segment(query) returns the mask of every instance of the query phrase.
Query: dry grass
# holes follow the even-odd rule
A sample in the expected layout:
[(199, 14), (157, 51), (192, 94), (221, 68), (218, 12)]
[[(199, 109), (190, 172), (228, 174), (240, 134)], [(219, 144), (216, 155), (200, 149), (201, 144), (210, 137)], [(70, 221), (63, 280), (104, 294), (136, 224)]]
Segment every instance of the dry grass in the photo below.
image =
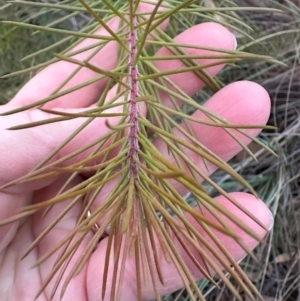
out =
[[(260, 291), (266, 301), (300, 301), (300, 172), (300, 79), (300, 60), (299, 55), (300, 47), (300, 31), (299, 27), (300, 13), (300, 0), (283, 1), (237, 0), (233, 2), (239, 6), (260, 6), (279, 7), (284, 10), (284, 14), (258, 13), (249, 12), (240, 16), (255, 30), (251, 33), (255, 40), (263, 39), (258, 43), (248, 43), (247, 39), (237, 33), (239, 48), (247, 51), (270, 55), (286, 63), (288, 67), (280, 67), (263, 63), (243, 62), (237, 66), (228, 66), (219, 77), (224, 84), (239, 80), (249, 80), (254, 81), (266, 88), (270, 95), (272, 102), (272, 111), (268, 124), (276, 126), (276, 130), (262, 133), (259, 138), (274, 150), (279, 156), (275, 157), (253, 144), (251, 148), (260, 162), (255, 162), (242, 151), (231, 163), (253, 186), (261, 199), (265, 201), (273, 212), (275, 217), (275, 224), (273, 230), (266, 239), (266, 244), (257, 248), (254, 252), (260, 264), (247, 257), (241, 264)], [(222, 283), (219, 284), (221, 289), (212, 288), (207, 281), (203, 280), (198, 284), (207, 294), (207, 300), (216, 301), (235, 300)], [(229, 191), (234, 191), (242, 189), (227, 176), (217, 172), (213, 177), (225, 188)], [(164, 298), (169, 301), (174, 300), (179, 301), (190, 300), (183, 290)], [(266, 39), (261, 37), (270, 37)]]
[[(273, 212), (275, 217), (275, 225), (266, 242), (266, 246), (261, 246), (255, 251), (260, 264), (248, 259), (244, 260), (242, 264), (267, 301), (292, 301), (300, 300), (300, 196), (300, 116), (300, 63), (299, 58), (300, 32), (299, 28), (300, 12), (300, 0), (289, 1), (273, 1), (284, 5), (287, 13), (275, 15), (247, 13), (245, 16), (252, 27), (257, 29), (253, 36), (257, 39), (263, 36), (278, 34), (273, 37), (245, 49), (271, 55), (287, 64), (287, 68), (280, 68), (263, 63), (250, 64), (244, 63), (240, 65), (240, 70), (230, 68), (221, 76), (225, 82), (246, 79), (254, 81), (266, 88), (272, 98), (272, 110), (269, 124), (277, 126), (277, 130), (263, 133), (259, 137), (278, 153), (278, 159), (253, 145), (252, 149), (257, 152), (258, 164), (243, 154), (236, 157), (233, 163), (236, 167), (253, 185), (261, 198), (266, 202)], [(234, 300), (224, 288), (220, 290), (214, 290), (209, 296), (209, 300)], [(272, 5), (271, 1), (263, 1), (255, 0), (249, 1), (241, 0), (235, 2), (240, 5)], [(235, 190), (234, 184), (220, 176), (220, 181)]]
[[(255, 253), (260, 263), (260, 265), (248, 258), (241, 262), (249, 276), (257, 286), (267, 301), (300, 300), (300, 192), (300, 116), (300, 69), (299, 58), (300, 32), (299, 28), (300, 16), (300, 0), (286, 1), (234, 0), (235, 4), (245, 6), (276, 6), (281, 5), (286, 12), (282, 14), (259, 13), (248, 12), (240, 16), (255, 30), (251, 34), (257, 39), (269, 35), (269, 38), (248, 46), (245, 50), (273, 56), (287, 64), (286, 68), (263, 63), (243, 62), (236, 68), (229, 65), (219, 77), (225, 83), (245, 79), (255, 81), (266, 88), (272, 98), (272, 112), (269, 124), (277, 126), (277, 130), (266, 132), (260, 135), (261, 140), (273, 148), (278, 155), (278, 159), (253, 145), (253, 149), (256, 153), (259, 163), (254, 162), (243, 154), (239, 154), (231, 163), (243, 176), (249, 180), (260, 196), (268, 204), (275, 216), (275, 227), (268, 237), (265, 245), (258, 248)], [(45, 43), (43, 47), (52, 43), (56, 40), (55, 36), (41, 33), (37, 36), (32, 36), (28, 31), (21, 29), (11, 32), (8, 28), (0, 27), (0, 51), (1, 75), (30, 66), (30, 61), (21, 62), (21, 58), (28, 53), (41, 48), (41, 44), (36, 45), (37, 39)], [(13, 95), (29, 78), (24, 76), (5, 80), (0, 78), (0, 104), (8, 101)], [(213, 289), (208, 293), (207, 300), (234, 300), (220, 283), (221, 290)], [(227, 177), (217, 173), (213, 176), (228, 190), (236, 190), (241, 189)], [(189, 300), (183, 291), (166, 297), (165, 300)], [(61, 25), (74, 28), (84, 21), (84, 17), (70, 20)], [(240, 47), (249, 42), (241, 35), (237, 34)], [(48, 22), (43, 15), (32, 20), (32, 22)], [(205, 290), (210, 289), (207, 281), (202, 281), (198, 284)], [(28, 12), (16, 10), (10, 13), (15, 17)], [(41, 55), (39, 60), (43, 61), (47, 59), (47, 55)], [(0, 8), (5, 1), (0, 0)]]

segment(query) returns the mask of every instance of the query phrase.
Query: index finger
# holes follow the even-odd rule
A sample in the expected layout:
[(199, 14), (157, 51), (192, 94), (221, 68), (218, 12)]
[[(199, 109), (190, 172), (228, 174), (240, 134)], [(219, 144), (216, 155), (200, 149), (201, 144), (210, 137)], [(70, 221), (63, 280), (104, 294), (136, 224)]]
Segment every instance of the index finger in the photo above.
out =
[[(10, 103), (16, 106), (23, 106), (40, 100), (47, 97), (57, 90), (59, 86), (80, 66), (66, 61), (59, 61), (48, 66), (31, 79), (18, 93)], [(97, 98), (109, 79), (105, 78), (90, 85), (58, 98), (47, 104), (47, 107), (74, 108), (85, 107), (96, 101)], [(117, 41), (110, 41), (98, 52), (89, 60), (90, 63), (105, 70), (111, 70), (116, 66), (117, 62), (116, 49), (117, 51)], [(61, 91), (74, 87), (95, 77), (97, 73), (87, 68), (81, 67), (79, 71), (67, 82)], [(84, 40), (75, 47), (71, 52), (78, 51), (92, 45), (99, 43), (99, 40), (90, 38)], [(87, 60), (97, 50), (97, 46), (71, 57), (81, 61)], [(119, 23), (119, 18), (114, 18), (107, 23), (113, 31), (117, 31)], [(107, 36), (109, 34), (104, 28), (100, 28), (94, 34)]]
[[(40, 72), (25, 85), (17, 94), (11, 102), (11, 104), (18, 107), (30, 104), (45, 98), (54, 93), (69, 76), (78, 68), (79, 70), (59, 91), (63, 91), (77, 86), (95, 78), (100, 75), (91, 69), (83, 67), (79, 67), (77, 64), (65, 61), (59, 61), (48, 66)], [(117, 65), (118, 60), (117, 55), (118, 45), (117, 41), (112, 40), (99, 50), (99, 39), (88, 38), (84, 40), (71, 50), (71, 53), (87, 47), (91, 47), (91, 49), (81, 52), (71, 57), (82, 62), (86, 60), (94, 66), (107, 71), (114, 69)], [(87, 107), (96, 102), (107, 83), (109, 78), (105, 76), (104, 78), (84, 87), (53, 100), (44, 106), (48, 108), (82, 108)], [(115, 17), (106, 23), (112, 31), (117, 33), (120, 23), (120, 17)], [(154, 5), (141, 3), (139, 7), (139, 12), (152, 12)], [(108, 36), (111, 34), (104, 28), (102, 27), (93, 34), (97, 35)], [(164, 21), (159, 27), (163, 30), (167, 25), (168, 21)]]

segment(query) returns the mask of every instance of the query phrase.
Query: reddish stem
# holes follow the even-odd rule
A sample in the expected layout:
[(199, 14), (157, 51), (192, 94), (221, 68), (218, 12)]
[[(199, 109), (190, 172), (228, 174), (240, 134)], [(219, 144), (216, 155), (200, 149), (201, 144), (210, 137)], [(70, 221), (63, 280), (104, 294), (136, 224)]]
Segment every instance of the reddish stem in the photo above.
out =
[[(128, 104), (129, 108), (129, 123), (132, 124), (129, 129), (129, 150), (128, 154), (129, 164), (129, 176), (138, 179), (138, 166), (135, 160), (138, 158), (139, 144), (137, 136), (138, 136), (140, 130), (139, 127), (138, 118), (139, 112), (138, 103), (135, 101), (138, 96), (139, 92), (138, 85), (138, 67), (134, 63), (136, 57), (137, 51), (137, 17), (134, 11), (133, 13), (132, 18), (133, 25), (131, 28), (128, 41), (130, 53), (129, 56), (129, 84), (130, 88)], [(132, 1), (133, 9), (135, 6), (135, 1)]]

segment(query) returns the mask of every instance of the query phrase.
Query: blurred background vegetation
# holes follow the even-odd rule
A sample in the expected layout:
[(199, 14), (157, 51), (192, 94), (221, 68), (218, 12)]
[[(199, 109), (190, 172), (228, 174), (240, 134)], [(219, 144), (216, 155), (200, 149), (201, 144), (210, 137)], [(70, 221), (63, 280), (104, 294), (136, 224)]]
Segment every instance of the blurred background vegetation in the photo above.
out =
[[(210, 14), (205, 16), (199, 16), (198, 22), (213, 20), (227, 26), (237, 37), (239, 50), (272, 56), (285, 63), (288, 67), (262, 62), (246, 61), (226, 67), (217, 78), (222, 85), (239, 80), (252, 80), (266, 88), (272, 98), (272, 110), (269, 124), (277, 126), (276, 130), (262, 133), (259, 138), (277, 153), (278, 157), (273, 156), (255, 144), (250, 146), (258, 159), (258, 163), (242, 152), (230, 162), (252, 185), (275, 215), (275, 225), (273, 231), (269, 234), (265, 244), (255, 250), (259, 263), (247, 258), (241, 263), (248, 275), (260, 290), (266, 301), (285, 300), (300, 300), (300, 138), (300, 66), (299, 62), (300, 40), (300, 0), (278, 0), (274, 1), (260, 0), (237, 0), (233, 1), (211, 0), (202, 0), (204, 6), (270, 7), (282, 9), (283, 13), (248, 11)], [(32, 30), (21, 28), (14, 29), (10, 26), (0, 24), (0, 77), (51, 59), (51, 51), (42, 52), (37, 56), (22, 59), (30, 54), (57, 43), (60, 37), (53, 33), (40, 32), (32, 34)], [(37, 7), (21, 6), (6, 7), (8, 1), (0, 0), (0, 20), (25, 20), (34, 25), (56, 24), (58, 28), (77, 30), (90, 21), (90, 17), (82, 13), (71, 16), (60, 11), (46, 11)], [(6, 78), (0, 78), (0, 104), (6, 103), (35, 74), (36, 69), (27, 74)], [(198, 284), (207, 294), (207, 300), (234, 300), (223, 285), (219, 283), (220, 289), (211, 288), (207, 281), (203, 280)], [(216, 173), (212, 176), (228, 191), (243, 190), (237, 183), (220, 173)], [(165, 297), (164, 300), (190, 300), (184, 290)], [(197, 96), (200, 101), (208, 97), (209, 92), (205, 90)], [(58, 44), (55, 51), (63, 49), (69, 44)], [(45, 2), (56, 3), (60, 0), (43, 0), (34, 2)], [(242, 26), (235, 20), (243, 20), (249, 27)], [(252, 41), (248, 35), (254, 37)]]

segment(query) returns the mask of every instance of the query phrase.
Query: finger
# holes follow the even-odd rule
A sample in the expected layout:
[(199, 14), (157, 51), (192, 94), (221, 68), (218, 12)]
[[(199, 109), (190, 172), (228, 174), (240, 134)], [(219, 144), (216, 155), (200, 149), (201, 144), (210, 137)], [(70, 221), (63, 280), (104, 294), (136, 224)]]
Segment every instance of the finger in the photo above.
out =
[[(93, 253), (88, 266), (86, 283), (88, 296), (88, 300), (101, 301), (101, 285), (103, 277), (103, 269), (99, 268), (104, 266), (105, 255), (107, 244), (107, 238), (100, 243), (96, 251)], [(174, 264), (167, 262), (164, 258), (162, 250), (158, 249), (158, 257), (160, 260), (161, 270), (163, 274), (164, 286), (160, 283), (157, 276), (156, 284), (159, 292), (162, 295), (170, 293), (182, 287), (183, 284)], [(265, 225), (266, 229), (270, 229), (273, 224), (272, 214), (264, 203), (253, 196), (245, 193), (233, 193), (232, 195), (238, 202), (255, 215)], [(132, 301), (137, 300), (135, 262), (133, 256), (128, 258), (125, 267), (125, 273), (122, 294), (122, 301)], [(262, 238), (266, 235), (266, 231), (258, 225), (223, 196), (221, 196), (215, 199), (218, 203), (225, 207), (243, 221)], [(235, 260), (237, 261), (241, 259), (246, 255), (245, 252), (235, 240), (219, 232), (213, 230), (214, 233)], [(172, 239), (180, 255), (190, 269), (196, 280), (203, 278), (203, 276), (193, 263), (173, 233)], [(227, 219), (227, 221), (237, 235), (241, 238), (248, 248), (253, 249), (258, 244), (256, 240), (243, 231)], [(109, 300), (114, 262), (114, 257), (111, 253), (108, 277), (108, 285), (105, 300)], [(150, 281), (148, 286), (143, 286), (143, 300), (150, 300), (155, 298), (155, 293)], [(207, 233), (195, 223), (188, 214), (187, 216), (207, 242), (218, 250), (218, 248)], [(195, 258), (204, 268), (202, 260), (197, 251), (188, 241), (184, 240), (184, 243), (193, 254)], [(204, 210), (204, 215), (213, 221), (218, 223), (214, 217), (208, 212)], [(207, 253), (220, 265), (210, 252)], [(200, 247), (206, 248), (200, 243)], [(147, 279), (151, 279), (149, 274)], [(159, 249), (159, 243), (157, 245)]]
[[(226, 28), (216, 23), (208, 22), (193, 26), (177, 36), (174, 40), (178, 43), (194, 45), (198, 46), (232, 50), (236, 49), (236, 40), (233, 34)], [(188, 72), (184, 73), (180, 73), (167, 76), (175, 85), (189, 95), (193, 95), (206, 85), (204, 83), (194, 72)], [(184, 63), (180, 60), (161, 60), (155, 61), (155, 65), (160, 71), (174, 70), (186, 67)], [(217, 51), (211, 51), (202, 49), (184, 48), (185, 52), (190, 55), (217, 55)], [(225, 65), (223, 63), (218, 65), (206, 68), (205, 71), (209, 76), (214, 77), (219, 72), (220, 72)], [(164, 104), (169, 107), (174, 107), (166, 92), (160, 91), (161, 97)], [(195, 59), (200, 66), (218, 62), (218, 59)], [(173, 53), (165, 47), (163, 47), (155, 54), (158, 56), (169, 56)], [(169, 89), (174, 90), (169, 84), (165, 84)], [(181, 101), (177, 101), (178, 105), (180, 105)]]
[[(23, 106), (45, 98), (52, 94), (78, 67), (78, 65), (64, 61), (60, 61), (47, 67), (39, 73), (22, 88), (11, 102), (14, 106)], [(86, 107), (97, 101), (107, 83), (110, 78), (107, 77), (85, 87), (68, 94), (60, 97), (46, 104), (45, 107), (52, 108), (81, 108)], [(103, 70), (113, 70), (118, 64), (117, 53), (118, 45), (116, 41), (110, 41), (99, 52), (96, 47), (82, 52), (71, 57), (81, 61), (89, 60), (90, 64)], [(88, 68), (81, 68), (64, 86), (61, 91), (67, 90), (92, 79), (100, 75)], [(100, 39), (85, 39), (69, 52), (71, 53), (99, 43)], [(113, 17), (107, 24), (113, 32), (117, 32), (119, 27), (120, 21), (119, 17)], [(153, 5), (141, 3), (139, 6), (139, 12), (153, 12)], [(97, 35), (109, 36), (110, 34), (103, 28), (101, 28), (94, 33)], [(167, 20), (160, 24), (160, 29), (164, 30), (168, 24)]]
[[(81, 126), (89, 119), (85, 118), (78, 118), (62, 122), (53, 123), (28, 129), (18, 130), (13, 132), (5, 129), (20, 124), (24, 124), (46, 120), (54, 116), (39, 110), (32, 110), (23, 113), (19, 113), (18, 116), (12, 115), (5, 116), (0, 119), (0, 129), (2, 129), (1, 137), (0, 150), (1, 154), (0, 159), (1, 168), (0, 181), (0, 186), (5, 184), (27, 174), (76, 131)], [(106, 124), (107, 118), (95, 118), (63, 148), (55, 154), (49, 162), (53, 162), (75, 151), (96, 140), (110, 131)], [(24, 193), (41, 188), (53, 182), (56, 178), (51, 178), (44, 180), (10, 187), (6, 191), (13, 193)], [(94, 150), (95, 147), (80, 154), (71, 160), (69, 163), (85, 158)], [(108, 113), (118, 113), (124, 109), (120, 105), (105, 111)], [(113, 117), (108, 120), (111, 126), (116, 125), (121, 117)], [(69, 109), (65, 112), (72, 113), (77, 113), (82, 112), (82, 109)], [(111, 140), (108, 140), (104, 146), (108, 146)]]
[[(268, 120), (270, 112), (270, 99), (266, 90), (256, 83), (245, 81), (233, 83), (225, 87), (211, 97), (204, 105), (206, 109), (235, 125), (265, 125)], [(195, 139), (205, 147), (211, 151), (216, 155), (225, 161), (227, 161), (235, 156), (243, 147), (235, 140), (222, 128), (205, 125), (193, 121), (187, 122), (191, 127), (195, 134)], [(184, 153), (204, 174), (208, 176), (214, 172), (218, 167), (209, 162), (204, 163), (202, 158), (193, 151), (183, 146), (182, 149)], [(157, 139), (154, 144), (169, 161), (176, 164), (174, 157), (169, 155), (168, 149), (164, 141)], [(230, 131), (245, 144), (249, 144), (251, 140), (244, 135), (234, 130)], [(197, 110), (192, 116), (200, 120), (211, 121), (206, 115)], [(177, 190), (183, 195), (187, 194), (187, 190), (176, 182), (172, 182)], [(178, 130), (174, 129), (173, 133), (179, 138), (194, 144)], [(262, 129), (248, 129), (244, 131), (253, 136), (257, 136)], [(186, 129), (185, 125), (181, 126)], [(202, 180), (199, 176), (200, 182)]]
[[(60, 61), (50, 65), (41, 71), (22, 88), (11, 102), (14, 106), (23, 106), (38, 101), (47, 97), (53, 93), (78, 67), (76, 64), (64, 61)], [(93, 84), (56, 99), (47, 104), (47, 108), (60, 107), (65, 108), (67, 107), (72, 108), (83, 107), (87, 106), (96, 101), (109, 78), (105, 78)], [(117, 41), (112, 41), (107, 43), (104, 47), (89, 60), (90, 63), (104, 70), (111, 70), (116, 67), (117, 61)], [(74, 87), (91, 79), (99, 75), (90, 69), (82, 67), (66, 84), (61, 91)], [(71, 53), (99, 43), (99, 39), (86, 39), (69, 52)], [(91, 55), (95, 52), (96, 47), (73, 56), (72, 58), (82, 61), (86, 60)], [(108, 26), (116, 33), (120, 20), (116, 17), (108, 22)], [(100, 35), (109, 36), (109, 33), (103, 28), (101, 28), (94, 33)]]

